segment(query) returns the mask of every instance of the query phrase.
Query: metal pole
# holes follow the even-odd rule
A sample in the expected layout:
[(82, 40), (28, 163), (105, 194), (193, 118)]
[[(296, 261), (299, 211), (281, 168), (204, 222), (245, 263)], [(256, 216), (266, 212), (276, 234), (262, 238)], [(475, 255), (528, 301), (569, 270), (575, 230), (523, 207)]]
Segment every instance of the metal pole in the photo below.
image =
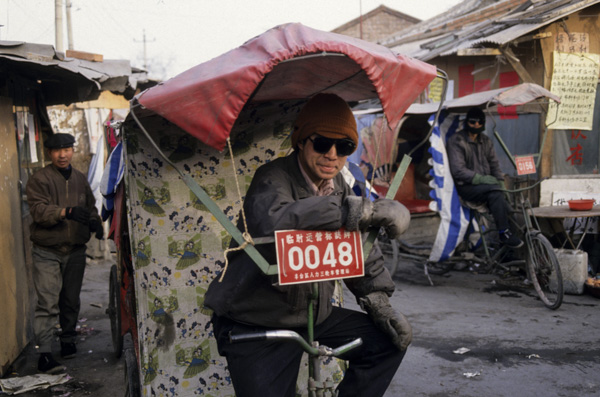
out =
[(68, 49), (72, 50), (74, 49), (73, 38), (72, 25), (71, 12), (72, 4), (72, 0), (66, 0), (66, 12), (67, 34)]
[(55, 45), (56, 51), (60, 52), (64, 52), (63, 35), (63, 0), (55, 0)]
[(360, 15), (359, 26), (360, 31), (359, 34), (359, 38), (362, 39), (363, 39), (363, 24), (362, 5), (362, 0), (359, 0)]
[(147, 54), (146, 43), (146, 39), (145, 28), (143, 31), (143, 53), (144, 65), (144, 69), (147, 70)]

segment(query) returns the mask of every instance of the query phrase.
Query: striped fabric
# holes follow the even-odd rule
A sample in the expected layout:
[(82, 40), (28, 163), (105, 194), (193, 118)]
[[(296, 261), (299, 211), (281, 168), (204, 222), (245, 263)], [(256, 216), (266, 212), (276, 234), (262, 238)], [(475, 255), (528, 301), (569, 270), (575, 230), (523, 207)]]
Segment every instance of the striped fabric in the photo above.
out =
[[(432, 156), (432, 168), (429, 173), (433, 178), (430, 183), (432, 188), (430, 195), (434, 201), (432, 203), (440, 216), (440, 224), (434, 244), (429, 257), (429, 261), (436, 262), (447, 260), (452, 254), (459, 243), (463, 240), (470, 221), (470, 212), (468, 208), (462, 206), (451, 175), (445, 146), (446, 141), (459, 128), (459, 115), (453, 114), (448, 115), (445, 111), (441, 112), (438, 125), (436, 125), (430, 138), (430, 152)], [(432, 116), (429, 123), (433, 123), (434, 117)]]

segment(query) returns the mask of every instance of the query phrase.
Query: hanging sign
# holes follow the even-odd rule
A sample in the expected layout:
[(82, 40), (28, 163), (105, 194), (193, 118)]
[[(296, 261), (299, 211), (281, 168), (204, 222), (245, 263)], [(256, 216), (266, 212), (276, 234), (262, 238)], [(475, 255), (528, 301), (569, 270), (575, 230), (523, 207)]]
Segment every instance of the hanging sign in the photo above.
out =
[(517, 170), (517, 175), (525, 175), (532, 174), (536, 173), (536, 168), (533, 156), (516, 156), (515, 159)]
[(600, 69), (600, 55), (591, 53), (564, 53), (555, 51), (553, 55), (554, 59), (553, 72), (550, 91), (561, 97), (561, 104), (551, 102), (548, 109), (546, 124), (549, 128), (556, 129), (592, 130), (596, 91)]
[(364, 276), (364, 263), (360, 231), (350, 232), (343, 229), (335, 231), (315, 231), (297, 230), (275, 231), (279, 281), (280, 285), (303, 283)]

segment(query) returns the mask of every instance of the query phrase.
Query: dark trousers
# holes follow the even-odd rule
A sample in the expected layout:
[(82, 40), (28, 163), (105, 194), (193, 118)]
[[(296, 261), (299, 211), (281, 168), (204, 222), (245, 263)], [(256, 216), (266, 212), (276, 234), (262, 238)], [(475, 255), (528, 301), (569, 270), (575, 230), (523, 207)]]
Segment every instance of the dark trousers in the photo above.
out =
[(500, 190), (498, 185), (480, 184), (482, 185), (468, 185), (456, 186), (458, 194), (463, 200), (486, 204), (495, 221), (497, 227), (500, 232), (509, 228), (509, 216), (511, 209), (504, 196), (504, 192)]
[[(295, 397), (297, 379), (303, 351), (295, 342), (270, 340), (254, 342), (242, 342), (231, 344), (228, 339), (229, 333), (249, 333), (268, 330), (273, 328), (246, 325), (221, 317), (213, 316), (213, 324), (220, 354), (226, 357), (230, 374), (237, 397), (278, 397)], [(349, 396), (375, 397), (384, 395), (405, 354), (397, 349), (386, 335), (378, 329), (368, 315), (364, 313), (338, 307), (334, 307), (332, 313), (322, 324), (315, 326), (315, 339), (322, 345), (335, 348), (359, 337), (364, 341), (362, 345), (348, 352), (340, 358), (349, 361), (349, 367), (337, 389), (340, 397)], [(306, 338), (306, 329), (292, 329)]]
[(54, 328), (58, 318), (62, 331), (60, 338), (62, 342), (74, 342), (77, 336), (76, 328), (80, 307), (80, 293), (82, 285), (86, 261), (86, 246), (74, 250), (68, 254), (58, 254), (35, 245), (32, 250), (33, 262), (33, 279), (38, 299), (34, 315), (34, 332), (40, 353), (50, 353), (53, 336)]

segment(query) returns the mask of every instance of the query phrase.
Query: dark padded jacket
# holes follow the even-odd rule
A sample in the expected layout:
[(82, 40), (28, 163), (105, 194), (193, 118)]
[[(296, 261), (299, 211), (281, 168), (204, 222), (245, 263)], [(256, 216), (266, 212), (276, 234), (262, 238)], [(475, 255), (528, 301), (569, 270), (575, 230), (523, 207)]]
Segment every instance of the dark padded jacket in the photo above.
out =
[(463, 130), (459, 130), (449, 138), (446, 147), (451, 173), (454, 180), (455, 184), (460, 185), (471, 184), (475, 174), (487, 175), (491, 175), (500, 180), (504, 179), (504, 175), (501, 170), (491, 139), (483, 133), (479, 134), (478, 138), (474, 141), (470, 140), (467, 132)]
[(72, 249), (86, 244), (90, 238), (90, 231), (88, 226), (72, 220), (62, 219), (60, 215), (62, 208), (80, 206), (85, 208), (100, 221), (95, 204), (95, 199), (85, 175), (73, 167), (68, 180), (51, 164), (33, 174), (26, 185), (27, 200), (32, 221), (30, 228), (30, 238), (34, 244), (63, 254), (69, 253)]
[[(251, 237), (273, 236), (275, 230), (336, 230), (343, 226), (346, 210), (343, 204), (351, 190), (340, 173), (334, 179), (335, 190), (330, 196), (314, 196), (301, 173), (296, 153), (277, 159), (260, 167), (255, 174), (244, 201), (244, 209)], [(278, 328), (307, 326), (307, 300), (312, 288), (310, 283), (287, 286), (276, 285), (278, 276), (266, 276), (243, 251), (229, 253), (229, 264), (222, 282), (216, 277), (210, 285), (205, 297), (205, 305), (217, 314), (244, 323)], [(376, 244), (365, 262), (365, 277), (345, 279), (345, 283), (357, 298), (374, 291), (383, 291), (392, 296), (395, 285), (383, 263), (383, 256)], [(325, 320), (331, 312), (334, 281), (319, 282), (319, 301), (315, 316), (317, 324)], [(256, 245), (259, 251), (269, 263), (276, 264), (276, 254), (274, 244)]]

